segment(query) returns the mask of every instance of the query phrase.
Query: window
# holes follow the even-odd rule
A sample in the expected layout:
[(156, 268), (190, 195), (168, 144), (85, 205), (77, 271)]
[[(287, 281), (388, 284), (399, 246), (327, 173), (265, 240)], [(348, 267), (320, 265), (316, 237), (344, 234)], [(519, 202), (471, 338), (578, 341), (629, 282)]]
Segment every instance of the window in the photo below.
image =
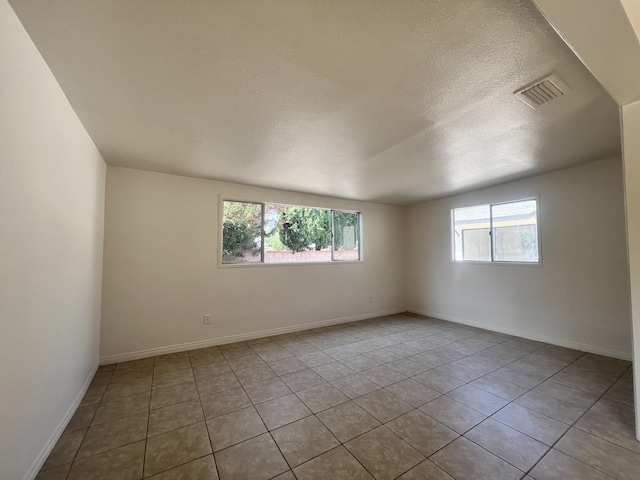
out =
[(223, 200), (222, 251), (222, 264), (295, 263), (343, 261), (360, 261), (360, 213), (353, 212), (278, 204)]
[(484, 205), (452, 209), (453, 261), (517, 263), (539, 263), (538, 223), (537, 218), (537, 199), (529, 199), (512, 202)]

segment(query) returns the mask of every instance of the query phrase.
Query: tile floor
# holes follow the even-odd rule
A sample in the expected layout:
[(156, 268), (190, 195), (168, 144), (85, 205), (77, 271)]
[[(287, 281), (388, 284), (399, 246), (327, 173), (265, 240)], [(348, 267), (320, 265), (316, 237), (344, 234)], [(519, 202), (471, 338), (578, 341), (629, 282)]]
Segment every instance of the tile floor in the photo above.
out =
[(83, 402), (39, 474), (38, 480), (142, 479), (270, 479), (289, 480), (332, 479), (473, 480), (486, 479), (640, 479), (640, 442), (635, 441), (631, 363), (410, 314), (404, 314), (100, 367)]

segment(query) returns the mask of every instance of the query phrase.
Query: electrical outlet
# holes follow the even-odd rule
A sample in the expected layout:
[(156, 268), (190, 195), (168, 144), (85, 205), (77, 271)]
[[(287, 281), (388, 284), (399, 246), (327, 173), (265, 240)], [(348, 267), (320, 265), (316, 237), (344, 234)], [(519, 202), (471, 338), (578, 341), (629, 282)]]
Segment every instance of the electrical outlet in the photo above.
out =
[(373, 303), (373, 296), (369, 296), (368, 298), (368, 302), (371, 303)]
[(211, 324), (211, 314), (205, 314), (204, 317), (204, 324), (209, 325), (207, 324)]

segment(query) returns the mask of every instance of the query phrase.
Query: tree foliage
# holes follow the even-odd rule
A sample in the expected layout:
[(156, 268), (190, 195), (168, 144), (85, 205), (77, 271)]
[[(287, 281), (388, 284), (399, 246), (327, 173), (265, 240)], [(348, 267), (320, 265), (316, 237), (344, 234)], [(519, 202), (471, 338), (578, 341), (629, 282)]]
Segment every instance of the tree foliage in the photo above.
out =
[(223, 241), (223, 255), (230, 255), (243, 256), (243, 251), (249, 250), (253, 250), (255, 255), (255, 249), (258, 248), (258, 242), (260, 238), (261, 218), (261, 205), (252, 203), (234, 202), (224, 202)]
[[(357, 242), (357, 236), (358, 214), (356, 213), (338, 211), (334, 211), (335, 249), (341, 249), (347, 246), (346, 243)], [(351, 238), (345, 238), (345, 232), (352, 231)], [(355, 244), (353, 245), (348, 245), (351, 249), (355, 248)]]
[(284, 208), (280, 211), (279, 234), (281, 242), (294, 252), (298, 252), (314, 248), (320, 250), (331, 245), (331, 215), (330, 211), (310, 208), (292, 206)]

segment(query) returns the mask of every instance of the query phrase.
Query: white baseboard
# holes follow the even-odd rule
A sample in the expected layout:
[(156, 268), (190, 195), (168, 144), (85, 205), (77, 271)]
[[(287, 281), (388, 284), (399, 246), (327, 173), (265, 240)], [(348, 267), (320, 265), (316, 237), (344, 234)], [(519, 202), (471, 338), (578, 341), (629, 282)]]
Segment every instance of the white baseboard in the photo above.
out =
[(100, 364), (103, 365), (117, 363), (173, 353), (220, 345), (242, 341), (294, 332), (350, 322), (406, 312), (406, 307), (387, 310), (346, 317), (337, 318), (302, 324), (259, 331), (179, 344), (107, 356), (100, 358)]
[(429, 317), (475, 327), (524, 338), (591, 353), (621, 359), (631, 361), (632, 357), (630, 353), (609, 349), (587, 344), (580, 343), (564, 339), (542, 335), (519, 329), (501, 327), (486, 323), (423, 310), (408, 306), (407, 311)]
[(86, 379), (80, 391), (56, 428), (53, 432), (30, 468), (24, 476), (24, 480), (33, 480), (37, 475), (66, 428), (75, 413), (88, 389), (99, 366), (98, 361), (92, 368), (89, 375)]

